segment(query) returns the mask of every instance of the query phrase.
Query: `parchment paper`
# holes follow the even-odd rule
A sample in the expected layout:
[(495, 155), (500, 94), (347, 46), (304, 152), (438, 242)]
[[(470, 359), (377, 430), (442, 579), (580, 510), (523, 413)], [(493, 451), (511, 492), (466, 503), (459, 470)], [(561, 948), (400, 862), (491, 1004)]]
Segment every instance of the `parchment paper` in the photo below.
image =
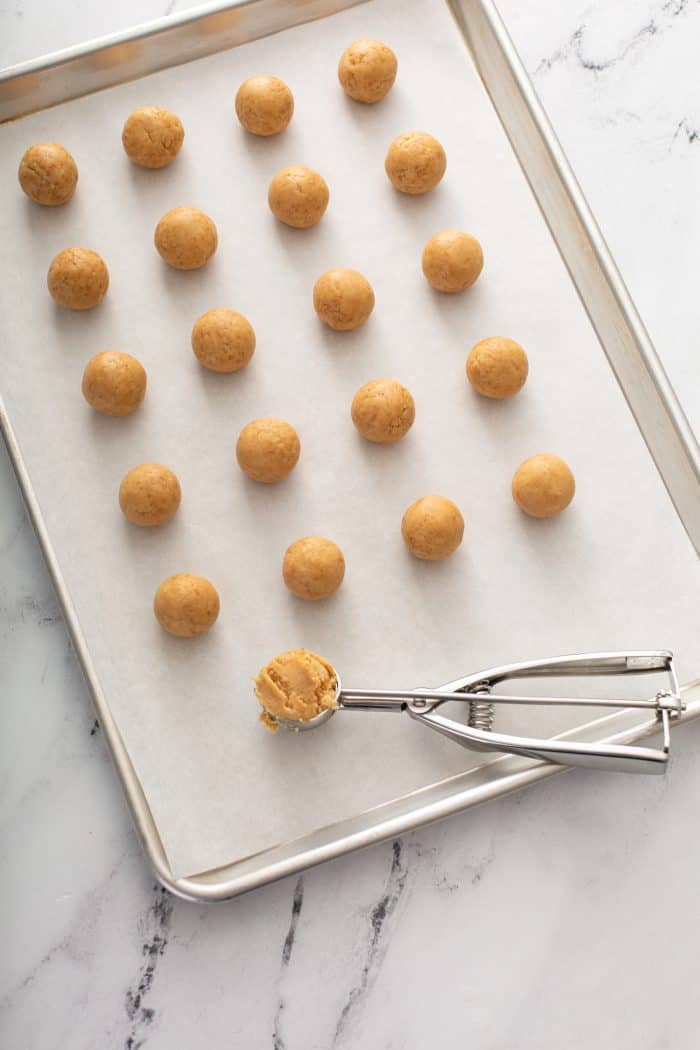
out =
[[(345, 714), (315, 733), (269, 735), (259, 726), (249, 678), (275, 651), (305, 645), (331, 658), (349, 687), (435, 685), (492, 663), (587, 649), (670, 646), (679, 656), (681, 676), (697, 673), (697, 563), (448, 12), (437, 1), (379, 2), (53, 109), (2, 128), (3, 347), (0, 362), (2, 390), (101, 681), (143, 786), (175, 875), (192, 874), (252, 854), (475, 765), (480, 759), (398, 716)], [(91, 354), (113, 346), (141, 358), (150, 375), (143, 409), (122, 421), (96, 416), (81, 398), (81, 374)], [(210, 576), (222, 595), (221, 619), (209, 635), (188, 643), (164, 635), (150, 609), (160, 579), (179, 570)], [(243, 424), (264, 414), (286, 417), (299, 429), (303, 452), (296, 472), (275, 488), (250, 483), (235, 466), (234, 443)], [(358, 438), (348, 417), (351, 398), (362, 382), (394, 375), (414, 392), (418, 419), (408, 438), (395, 447), (374, 447)], [(281, 558), (288, 543), (311, 532), (331, 536), (348, 559), (346, 582), (332, 601), (311, 606), (294, 599), (280, 583)], [(259, 345), (251, 367), (236, 376), (205, 373), (189, 350), (191, 323), (214, 305), (236, 307), (254, 324)], [(527, 519), (511, 503), (510, 476), (524, 457), (546, 449), (564, 456), (577, 475), (577, 496), (568, 512), (549, 523)], [(408, 556), (400, 537), (400, 518), (408, 503), (430, 491), (453, 497), (466, 515), (465, 543), (444, 563), (421, 563)], [(527, 347), (532, 371), (523, 394), (501, 405), (479, 399), (466, 384), (463, 365), (471, 344), (490, 334), (509, 334)], [(124, 472), (144, 460), (162, 461), (178, 473), (184, 490), (181, 511), (163, 530), (129, 526), (118, 510), (117, 489)], [(184, 203), (204, 208), (219, 226), (220, 250), (206, 269), (186, 274), (166, 268), (152, 246), (153, 229), (163, 212)], [(112, 285), (102, 306), (86, 314), (61, 311), (48, 297), (44, 276), (55, 252), (74, 243), (96, 248), (108, 262)], [(481, 280), (463, 296), (433, 293), (421, 276), (420, 255), (427, 237), (447, 226), (469, 229), (482, 240), (486, 262)], [(133, 108), (150, 102), (173, 108), (187, 128), (183, 153), (169, 169), (149, 173), (129, 165), (119, 141), (122, 122)], [(400, 57), (397, 86), (380, 106), (366, 107), (348, 101), (336, 83), (336, 61), (349, 40), (366, 35), (386, 39)], [(48, 137), (72, 150), (81, 169), (78, 195), (66, 208), (43, 209), (23, 198), (14, 172), (25, 147)], [(393, 191), (382, 169), (387, 145), (397, 134), (418, 127), (434, 133), (446, 147), (449, 168), (442, 184), (426, 197), (408, 198)], [(378, 305), (368, 324), (355, 333), (332, 334), (312, 312), (312, 283), (326, 268), (354, 266), (372, 280)], [(329, 210), (317, 229), (294, 232), (273, 220), (266, 203), (267, 183), (280, 166), (304, 163), (324, 173), (332, 192)], [(297, 100), (294, 121), (283, 136), (263, 141), (245, 135), (232, 113), (234, 92), (245, 76), (271, 70), (289, 82)], [(589, 719), (562, 710), (535, 727), (552, 732)], [(532, 729), (531, 713), (511, 709), (498, 720), (505, 729)]]

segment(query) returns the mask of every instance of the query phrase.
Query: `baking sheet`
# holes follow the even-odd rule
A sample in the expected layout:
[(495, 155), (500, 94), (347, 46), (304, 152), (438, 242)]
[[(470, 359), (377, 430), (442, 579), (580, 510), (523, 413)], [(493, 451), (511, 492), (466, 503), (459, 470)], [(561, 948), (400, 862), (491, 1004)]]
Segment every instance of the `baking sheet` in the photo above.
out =
[[(1, 229), (13, 255), (2, 285), (5, 338), (0, 369), (2, 391), (100, 678), (144, 789), (175, 876), (197, 873), (296, 837), (478, 764), (481, 759), (395, 715), (341, 715), (315, 734), (269, 736), (258, 728), (248, 679), (272, 653), (303, 644), (327, 654), (350, 686), (436, 684), (483, 665), (572, 650), (669, 645), (678, 653), (681, 678), (697, 673), (696, 562), (448, 12), (430, 1), (379, 2), (71, 103), (2, 128)], [(111, 345), (136, 354), (149, 371), (149, 394), (140, 412), (125, 421), (96, 417), (81, 400), (80, 379), (88, 356)], [(151, 617), (151, 596), (161, 578), (179, 570), (209, 575), (222, 595), (222, 614), (214, 632), (189, 644), (165, 636)], [(302, 460), (289, 480), (273, 488), (255, 486), (237, 470), (233, 449), (240, 426), (257, 415), (280, 415), (293, 421), (302, 438)], [(228, 378), (203, 373), (189, 350), (190, 325), (202, 311), (220, 304), (244, 311), (256, 329), (259, 349), (249, 370)], [(418, 419), (408, 438), (394, 449), (367, 446), (349, 422), (349, 404), (356, 387), (378, 375), (393, 375), (413, 389)], [(346, 583), (333, 601), (312, 607), (293, 600), (278, 580), (287, 543), (313, 531), (339, 541), (349, 562)], [(466, 543), (452, 559), (433, 565), (415, 562), (403, 549), (398, 526), (405, 505), (429, 490), (455, 498), (467, 518)], [(522, 458), (538, 450), (556, 451), (572, 463), (578, 494), (568, 513), (551, 523), (526, 520), (510, 502), (510, 476)], [(532, 372), (525, 391), (510, 404), (488, 404), (471, 395), (462, 373), (468, 348), (487, 334), (511, 334), (528, 348)], [(166, 529), (145, 532), (129, 526), (117, 510), (116, 493), (123, 472), (149, 458), (175, 468), (183, 485), (183, 508)], [(420, 253), (427, 237), (447, 225), (471, 229), (485, 245), (485, 273), (472, 291), (452, 299), (433, 293), (420, 275)], [(45, 273), (54, 252), (75, 242), (97, 248), (110, 266), (111, 290), (100, 308), (83, 316), (61, 312), (45, 292)], [(219, 227), (220, 251), (205, 270), (184, 275), (165, 268), (152, 247), (152, 231), (163, 212), (183, 202), (206, 209)], [(120, 146), (120, 124), (133, 107), (151, 102), (174, 108), (186, 124), (186, 148), (171, 169), (148, 173), (129, 166)], [(335, 87), (336, 59), (348, 41), (362, 34), (383, 37), (397, 50), (401, 69), (395, 89), (379, 107), (357, 107)], [(66, 209), (39, 209), (21, 197), (15, 167), (25, 146), (44, 137), (60, 140), (75, 154), (82, 175), (77, 197)], [(395, 193), (382, 172), (385, 149), (395, 134), (417, 127), (432, 131), (448, 150), (448, 176), (433, 194), (411, 200)], [(335, 334), (322, 329), (310, 306), (313, 280), (330, 266), (354, 266), (370, 277), (377, 295), (376, 313), (359, 332)], [(332, 191), (330, 209), (317, 229), (297, 232), (276, 224), (266, 208), (266, 185), (279, 166), (306, 162), (324, 173)], [(232, 117), (232, 99), (240, 80), (264, 69), (288, 80), (297, 99), (294, 122), (279, 140), (250, 140)], [(504, 730), (533, 729), (531, 715), (515, 710), (498, 719)], [(574, 724), (570, 711), (536, 721), (538, 733)]]

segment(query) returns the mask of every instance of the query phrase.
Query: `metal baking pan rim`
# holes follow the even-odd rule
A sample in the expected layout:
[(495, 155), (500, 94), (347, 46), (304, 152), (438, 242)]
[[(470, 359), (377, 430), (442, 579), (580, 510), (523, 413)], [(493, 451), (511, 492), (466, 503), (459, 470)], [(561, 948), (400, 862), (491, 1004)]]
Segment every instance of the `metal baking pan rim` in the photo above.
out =
[[(0, 70), (0, 125), (79, 97), (229, 49), (247, 41), (259, 39), (333, 14), (368, 1), (364, 0), (230, 0), (226, 3), (215, 0), (206, 5), (165, 16), (44, 55)], [(151, 43), (152, 53), (159, 40), (168, 40), (167, 54), (144, 53), (138, 45)], [(244, 24), (245, 14), (256, 23), (253, 31)], [(80, 85), (80, 76), (90, 79), (87, 88)], [(40, 96), (28, 105), (24, 99)], [(17, 85), (26, 87), (26, 92), (17, 91)]]

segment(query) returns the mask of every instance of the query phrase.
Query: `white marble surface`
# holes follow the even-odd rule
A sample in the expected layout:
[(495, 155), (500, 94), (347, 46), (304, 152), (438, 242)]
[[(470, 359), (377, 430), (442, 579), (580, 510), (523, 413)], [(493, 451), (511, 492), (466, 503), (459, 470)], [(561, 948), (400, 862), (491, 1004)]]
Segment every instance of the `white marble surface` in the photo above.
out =
[[(3, 449), (0, 455), (0, 683), (2, 694), (1, 899), (0, 1044), (8, 1050), (124, 1050), (224, 1046), (281, 1050), (462, 1048), (692, 1050), (699, 1044), (693, 991), (699, 956), (700, 918), (695, 902), (700, 874), (700, 844), (695, 833), (700, 782), (700, 723), (684, 728), (676, 740), (676, 762), (667, 781), (579, 772), (221, 906), (204, 908), (173, 900), (153, 885), (134, 836), (35, 540)], [(700, 366), (693, 326), (700, 245), (700, 109), (695, 60), (700, 44), (699, 0), (531, 1), (500, 0), (504, 16), (693, 422), (700, 423)], [(127, 0), (123, 3), (14, 0), (0, 4), (0, 66), (165, 13), (164, 0)]]

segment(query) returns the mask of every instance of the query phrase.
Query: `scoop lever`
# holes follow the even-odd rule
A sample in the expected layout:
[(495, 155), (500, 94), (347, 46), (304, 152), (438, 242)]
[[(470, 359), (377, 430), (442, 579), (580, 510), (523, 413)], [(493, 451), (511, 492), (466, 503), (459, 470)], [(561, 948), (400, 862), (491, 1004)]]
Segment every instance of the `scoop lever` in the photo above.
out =
[[(601, 768), (611, 771), (660, 774), (666, 771), (670, 749), (670, 723), (684, 711), (671, 653), (667, 650), (588, 653), (503, 665), (460, 678), (437, 689), (393, 690), (344, 690), (338, 677), (336, 698), (338, 709), (404, 711), (414, 719), (465, 747), (480, 751), (506, 752), (562, 765)], [(503, 734), (492, 730), (496, 706), (501, 704), (610, 708), (646, 710), (658, 720), (663, 736), (661, 748), (581, 742), (558, 738), (542, 739)], [(669, 677), (669, 688), (659, 691), (653, 698), (633, 699), (621, 698), (511, 695), (491, 692), (497, 684), (517, 679), (554, 677), (622, 675), (664, 673)], [(438, 709), (450, 700), (468, 704), (467, 723), (445, 717)], [(334, 712), (328, 710), (302, 727), (313, 728)]]

